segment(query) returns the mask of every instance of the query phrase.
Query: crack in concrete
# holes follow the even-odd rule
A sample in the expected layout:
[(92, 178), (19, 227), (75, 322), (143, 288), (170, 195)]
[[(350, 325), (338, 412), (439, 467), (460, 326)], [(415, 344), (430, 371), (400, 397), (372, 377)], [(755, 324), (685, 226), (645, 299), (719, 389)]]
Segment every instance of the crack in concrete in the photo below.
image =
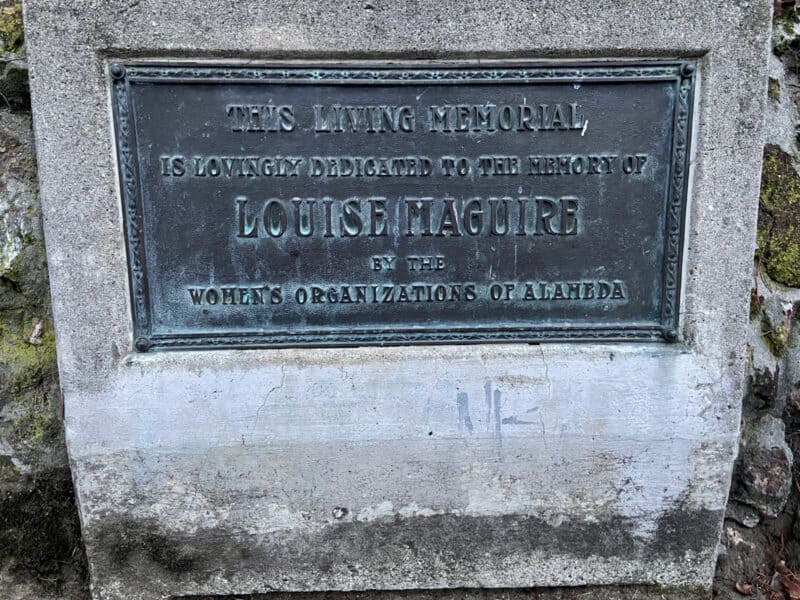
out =
[[(261, 405), (257, 408), (255, 415), (253, 425), (250, 429), (251, 433), (257, 426), (261, 411), (264, 409), (273, 393), (279, 391), (284, 387), (286, 378), (286, 366), (282, 363), (280, 367), (281, 371), (281, 379), (279, 384), (272, 387), (266, 394)], [(244, 435), (243, 437), (243, 446), (244, 444)]]

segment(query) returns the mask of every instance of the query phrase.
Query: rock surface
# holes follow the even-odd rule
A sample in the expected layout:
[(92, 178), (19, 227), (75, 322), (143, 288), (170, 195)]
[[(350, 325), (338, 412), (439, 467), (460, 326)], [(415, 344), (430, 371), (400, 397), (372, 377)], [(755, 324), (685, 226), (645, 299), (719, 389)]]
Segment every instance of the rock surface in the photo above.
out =
[(767, 517), (775, 517), (784, 509), (792, 488), (792, 475), (793, 457), (792, 452), (785, 440), (785, 426), (781, 419), (769, 415), (765, 415), (752, 422), (745, 422), (739, 457), (737, 488), (731, 492), (734, 499), (754, 507)]
[(798, 466), (792, 459), (800, 450), (800, 340), (797, 316), (800, 305), (800, 264), (796, 255), (800, 218), (797, 202), (799, 149), (797, 142), (799, 89), (800, 42), (797, 9), (793, 0), (777, 4), (773, 41), (774, 52), (770, 62), (770, 81), (765, 123), (766, 133), (754, 285), (751, 297), (751, 318), (749, 341), (749, 389), (744, 401), (740, 452), (734, 479), (723, 539), (725, 551), (718, 562), (716, 592), (718, 597), (727, 600), (744, 597), (738, 589), (751, 589), (752, 597), (767, 600), (782, 599), (800, 593), (792, 578), (800, 569), (800, 521), (798, 517)]
[(20, 2), (1, 2), (0, 9), (0, 587), (2, 597), (17, 600), (48, 598), (86, 599), (86, 572), (71, 476), (65, 450), (55, 350), (38, 191), (24, 57), (18, 53), (22, 47)]

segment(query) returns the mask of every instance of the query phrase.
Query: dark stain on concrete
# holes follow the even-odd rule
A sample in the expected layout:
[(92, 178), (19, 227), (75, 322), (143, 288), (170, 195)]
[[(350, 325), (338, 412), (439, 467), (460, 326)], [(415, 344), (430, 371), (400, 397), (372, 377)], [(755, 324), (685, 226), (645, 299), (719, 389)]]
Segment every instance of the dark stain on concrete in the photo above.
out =
[(464, 588), (441, 590), (379, 590), (336, 592), (313, 592), (295, 593), (279, 592), (267, 594), (196, 596), (173, 596), (169, 600), (499, 600), (652, 600), (709, 600), (709, 590), (695, 589), (674, 589), (657, 586), (635, 586), (594, 586), (551, 588), (474, 589)]
[(411, 576), (423, 580), (440, 580), (442, 573), (449, 573), (453, 582), (470, 581), (476, 569), (485, 569), (487, 565), (530, 561), (530, 553), (539, 550), (573, 557), (576, 561), (594, 556), (644, 561), (669, 558), (682, 562), (685, 551), (707, 552), (709, 539), (715, 537), (723, 514), (715, 511), (689, 509), (679, 505), (659, 520), (655, 537), (649, 541), (634, 535), (631, 520), (615, 515), (599, 522), (570, 521), (554, 526), (531, 516), (509, 515), (499, 517), (442, 515), (408, 518), (390, 517), (369, 522), (335, 522), (316, 532), (298, 530), (279, 532), (257, 537), (218, 529), (203, 529), (191, 534), (164, 532), (153, 522), (108, 517), (103, 524), (89, 529), (96, 534), (86, 543), (94, 547), (96, 581), (152, 581), (151, 569), (156, 568), (162, 573), (159, 584), (168, 590), (174, 582), (188, 579), (195, 583), (218, 576), (236, 579), (245, 571), (271, 589), (304, 585), (310, 580), (329, 585), (335, 581), (349, 581), (356, 573), (360, 581), (407, 581)]

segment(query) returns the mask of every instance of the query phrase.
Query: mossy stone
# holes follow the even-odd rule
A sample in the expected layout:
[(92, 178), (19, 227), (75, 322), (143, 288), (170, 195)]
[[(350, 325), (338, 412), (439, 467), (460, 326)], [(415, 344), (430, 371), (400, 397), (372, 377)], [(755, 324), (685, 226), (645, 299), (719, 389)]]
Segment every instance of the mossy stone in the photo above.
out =
[(24, 33), (22, 15), (22, 0), (4, 0), (0, 2), (0, 39), (2, 39), (4, 52), (19, 53), (23, 50), (24, 42)]
[(794, 167), (792, 157), (775, 144), (765, 146), (761, 187), (757, 238), (758, 246), (757, 257), (760, 266), (772, 280), (790, 287), (800, 287), (800, 177)]

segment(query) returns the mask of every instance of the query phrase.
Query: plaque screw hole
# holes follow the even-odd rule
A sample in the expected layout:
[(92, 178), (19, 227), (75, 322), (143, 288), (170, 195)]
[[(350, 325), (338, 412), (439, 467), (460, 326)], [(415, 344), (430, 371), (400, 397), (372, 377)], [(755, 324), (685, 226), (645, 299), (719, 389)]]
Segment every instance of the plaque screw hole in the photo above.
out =
[(136, 338), (135, 345), (136, 349), (141, 352), (145, 352), (150, 348), (151, 344), (149, 339), (144, 337)]
[(683, 76), (687, 77), (691, 75), (695, 72), (695, 65), (690, 63), (687, 63), (682, 66), (682, 72)]
[(677, 330), (672, 329), (664, 332), (664, 337), (667, 341), (672, 342), (676, 341), (678, 338), (678, 334)]

